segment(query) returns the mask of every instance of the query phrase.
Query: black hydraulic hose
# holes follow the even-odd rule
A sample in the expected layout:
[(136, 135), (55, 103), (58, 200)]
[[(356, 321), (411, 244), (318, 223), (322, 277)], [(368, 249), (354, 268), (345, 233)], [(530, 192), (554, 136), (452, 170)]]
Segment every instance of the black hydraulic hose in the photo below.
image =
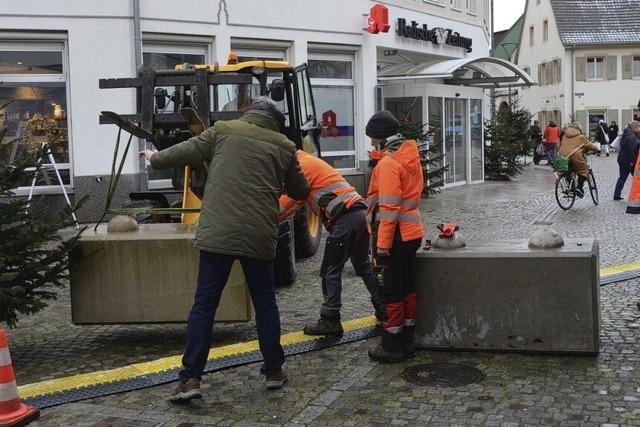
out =
[(97, 231), (98, 226), (101, 224), (105, 217), (109, 212), (114, 194), (118, 184), (125, 161), (134, 135), (130, 133), (130, 135), (117, 171), (116, 170), (117, 157), (120, 144), (120, 140), (122, 129), (119, 127), (115, 148), (113, 158), (109, 185), (107, 193), (104, 212), (94, 227), (94, 231)]

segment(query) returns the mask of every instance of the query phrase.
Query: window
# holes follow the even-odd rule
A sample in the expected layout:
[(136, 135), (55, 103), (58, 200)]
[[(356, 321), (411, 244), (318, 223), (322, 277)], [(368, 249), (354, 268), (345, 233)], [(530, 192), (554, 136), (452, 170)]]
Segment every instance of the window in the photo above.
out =
[(462, 8), (461, 4), (462, 0), (450, 0), (451, 9), (457, 10), (461, 10)]
[(633, 77), (640, 77), (640, 56), (634, 56), (633, 59)]
[(534, 26), (530, 26), (529, 29), (529, 45), (532, 46), (534, 45)]
[(352, 169), (356, 167), (355, 131), (355, 110), (354, 57), (350, 55), (317, 54), (309, 53), (308, 69), (312, 87), (316, 110), (321, 126), (320, 144), (324, 160), (338, 169)]
[(540, 86), (546, 85), (549, 84), (547, 77), (547, 69), (548, 63), (544, 63), (539, 65), (539, 71), (538, 82)]
[(477, 13), (477, 0), (466, 0), (466, 9), (467, 13), (476, 15), (475, 14)]
[(559, 61), (555, 60), (551, 62), (550, 61), (551, 69), (551, 79), (550, 84), (554, 84), (559, 82), (558, 67), (558, 62)]
[(548, 39), (548, 20), (544, 20), (543, 23), (543, 41), (547, 41)]
[[(145, 43), (143, 46), (143, 65), (152, 67), (155, 70), (169, 70), (174, 69), (176, 65), (185, 63), (196, 64), (203, 64), (207, 63), (206, 57), (207, 45), (170, 44), (172, 43)], [(147, 175), (150, 189), (171, 188), (175, 170), (171, 169), (157, 170), (152, 167), (149, 162), (146, 162)], [(158, 113), (174, 113), (174, 103), (168, 98), (173, 95), (174, 87), (165, 87), (167, 94), (165, 105), (162, 109), (158, 109)]]
[[(62, 41), (58, 43), (12, 43), (0, 44), (0, 91), (0, 106), (12, 101), (0, 114), (0, 124), (7, 129), (2, 142), (7, 143), (19, 138), (6, 153), (6, 157), (0, 158), (0, 163), (12, 163), (18, 160), (35, 160), (35, 154), (44, 142), (51, 144), (52, 151), (64, 185), (72, 185), (68, 124), (67, 115), (68, 110), (67, 97), (65, 45)], [(45, 169), (38, 177), (37, 186), (41, 189), (59, 190), (59, 185), (54, 171)], [(28, 187), (32, 183), (25, 180), (21, 186)]]
[(587, 59), (587, 80), (591, 80), (602, 79), (604, 78), (604, 57), (592, 57)]

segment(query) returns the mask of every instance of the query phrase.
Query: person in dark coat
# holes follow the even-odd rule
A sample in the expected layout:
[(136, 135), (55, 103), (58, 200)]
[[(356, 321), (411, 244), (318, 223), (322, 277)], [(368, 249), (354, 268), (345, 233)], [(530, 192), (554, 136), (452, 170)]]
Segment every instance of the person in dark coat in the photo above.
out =
[(614, 200), (622, 200), (621, 192), (629, 175), (633, 173), (634, 167), (637, 159), (640, 146), (640, 122), (636, 121), (632, 121), (623, 133), (620, 145), (620, 152), (617, 159), (619, 167), (619, 177), (616, 184), (614, 192)]
[(194, 244), (200, 252), (199, 268), (194, 303), (187, 319), (186, 349), (182, 359), (183, 369), (178, 373), (179, 383), (169, 398), (173, 403), (202, 397), (201, 380), (211, 346), (213, 323), (220, 299), (235, 259), (240, 261), (255, 310), (255, 321), (259, 345), (264, 361), (261, 371), (265, 376), (267, 390), (280, 389), (289, 379), (283, 367), (284, 352), (280, 342), (281, 329), (279, 313), (276, 300), (273, 266), (278, 241), (278, 197), (285, 191), (294, 200), (305, 200), (311, 190), (296, 158), (296, 145), (284, 135), (285, 116), (270, 99), (259, 99), (237, 120), (219, 121), (199, 135), (159, 152), (144, 150), (138, 154), (147, 158), (155, 169), (164, 169), (209, 163), (204, 195)]
[(542, 149), (541, 151), (540, 145), (542, 142), (542, 131), (539, 125), (539, 121), (535, 120), (529, 130), (531, 141), (533, 142), (533, 146), (534, 150), (533, 149), (534, 164), (538, 164), (541, 155)]
[[(610, 141), (609, 136), (609, 129), (604, 120), (600, 119), (598, 124), (595, 130), (595, 141), (600, 144), (600, 150), (605, 152), (607, 157), (609, 156), (609, 145), (608, 145)], [(600, 152), (598, 152), (597, 155), (600, 156)]]
[(609, 139), (611, 145), (618, 136), (619, 130), (619, 128), (615, 121), (611, 121), (608, 132), (609, 134)]

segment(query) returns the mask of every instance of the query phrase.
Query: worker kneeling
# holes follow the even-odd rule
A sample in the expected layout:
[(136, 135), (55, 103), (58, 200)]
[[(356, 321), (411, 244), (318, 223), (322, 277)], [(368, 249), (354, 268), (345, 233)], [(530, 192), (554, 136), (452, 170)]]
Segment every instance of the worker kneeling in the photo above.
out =
[(379, 160), (372, 173), (367, 200), (369, 205), (368, 212), (372, 234), (372, 251), (379, 298), (385, 306), (386, 317), (380, 345), (368, 352), (370, 359), (381, 362), (398, 362), (414, 356), (414, 337), (416, 306), (416, 297), (415, 286), (412, 282), (412, 270), (416, 253), (421, 244), (424, 233), (422, 221), (418, 207), (424, 184), (422, 167), (416, 140), (406, 140), (399, 132), (399, 122), (390, 112), (382, 111), (373, 115), (366, 126), (366, 133), (371, 139), (377, 155), (371, 157)]
[(572, 122), (567, 128), (562, 139), (559, 154), (562, 156), (569, 158), (569, 167), (578, 177), (578, 182), (575, 190), (578, 197), (584, 197), (584, 184), (588, 177), (589, 171), (589, 166), (584, 156), (587, 151), (598, 152), (597, 147), (593, 144), (583, 135), (582, 128), (579, 122)]
[[(320, 319), (314, 324), (303, 327), (306, 335), (339, 335), (344, 332), (340, 320), (342, 281), (342, 274), (345, 263), (350, 259), (357, 275), (361, 277), (370, 295), (378, 319), (382, 322), (383, 312), (376, 298), (376, 284), (369, 255), (369, 234), (366, 224), (366, 205), (363, 199), (338, 171), (321, 159), (298, 149), (296, 154), (302, 170), (310, 186), (311, 190), (305, 202), (308, 208), (321, 219), (329, 233), (320, 272), (322, 282), (323, 302), (320, 313)], [(280, 199), (280, 219), (284, 219), (294, 214), (304, 203), (296, 201), (283, 194)]]

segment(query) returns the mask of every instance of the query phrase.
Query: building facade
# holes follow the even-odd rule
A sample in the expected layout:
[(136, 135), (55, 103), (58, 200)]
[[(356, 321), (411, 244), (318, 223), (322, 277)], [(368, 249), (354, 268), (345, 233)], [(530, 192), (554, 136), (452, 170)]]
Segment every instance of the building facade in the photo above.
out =
[[(15, 99), (0, 118), (9, 130), (9, 137), (21, 136), (25, 140), (12, 154), (12, 159), (27, 155), (43, 140), (58, 134), (60, 145), (54, 154), (68, 190), (77, 198), (88, 194), (90, 198), (81, 212), (82, 220), (94, 220), (102, 209), (108, 185), (117, 127), (97, 123), (101, 111), (135, 113), (135, 94), (132, 89), (102, 90), (97, 87), (99, 78), (136, 76), (137, 63), (163, 70), (181, 63), (225, 63), (232, 49), (242, 58), (286, 60), (295, 65), (308, 62), (318, 118), (331, 109), (336, 115), (338, 133), (330, 132), (321, 138), (323, 157), (346, 175), (361, 191), (365, 188), (370, 144), (363, 131), (367, 120), (377, 109), (387, 108), (406, 115), (405, 106), (419, 101), (420, 109), (411, 109), (411, 119), (434, 122), (446, 136), (439, 140), (447, 154), (446, 162), (452, 165), (446, 181), (451, 184), (482, 181), (482, 118), (486, 103), (483, 86), (470, 87), (458, 77), (487, 77), (493, 75), (468, 61), (490, 56), (492, 0), (328, 0), (321, 2), (280, 0), (258, 1), (234, 0), (189, 0), (178, 4), (164, 0), (114, 0), (95, 7), (93, 2), (68, 0), (62, 13), (59, 5), (45, 0), (24, 1), (4, 0), (0, 17), (0, 100)], [(171, 176), (154, 170), (137, 159), (138, 144), (134, 143), (125, 162), (115, 203), (120, 203), (131, 190), (167, 188)], [(419, 75), (384, 73), (402, 66), (431, 65), (449, 63), (439, 74)], [(60, 189), (52, 179), (37, 185), (36, 194), (59, 195)], [(387, 10), (386, 23), (369, 18), (371, 8), (379, 3)], [(389, 31), (374, 31), (377, 25), (387, 24)], [(454, 68), (450, 61), (462, 61)]]
[(513, 61), (537, 79), (538, 85), (520, 90), (523, 105), (545, 126), (551, 119), (561, 124), (576, 119), (590, 132), (591, 139), (599, 119), (609, 122), (614, 121), (620, 126), (620, 132), (633, 119), (639, 117), (638, 100), (640, 92), (640, 10), (636, 0), (607, 0), (587, 2), (578, 0), (527, 0), (521, 39)]

